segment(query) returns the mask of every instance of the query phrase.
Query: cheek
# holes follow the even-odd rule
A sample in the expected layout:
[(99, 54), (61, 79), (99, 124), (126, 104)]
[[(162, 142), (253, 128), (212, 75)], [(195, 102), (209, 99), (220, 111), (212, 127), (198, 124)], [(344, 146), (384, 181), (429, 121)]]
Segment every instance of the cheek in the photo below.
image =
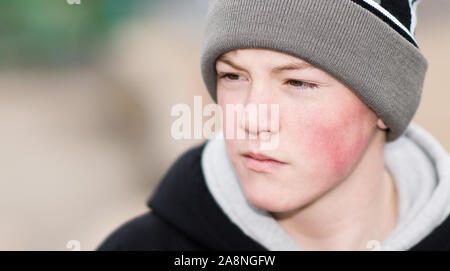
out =
[(360, 159), (369, 141), (371, 131), (368, 124), (367, 113), (362, 110), (353, 110), (336, 114), (332, 119), (327, 116), (320, 117), (316, 117), (313, 122), (306, 122), (303, 129), (297, 133), (302, 135), (297, 138), (302, 142), (298, 144), (303, 147), (302, 158), (309, 160), (308, 165), (310, 170), (313, 170), (315, 177), (319, 177), (336, 180), (345, 176), (353, 165)]
[(219, 88), (218, 87), (217, 94), (217, 102), (220, 107), (222, 111), (222, 118), (221, 122), (223, 131), (226, 132), (227, 130), (227, 124), (231, 125), (230, 129), (235, 130), (236, 130), (238, 126), (238, 122), (237, 114), (232, 112), (230, 117), (232, 118), (228, 119), (227, 104), (231, 105), (235, 105), (242, 104), (241, 102), (241, 98), (235, 94), (233, 95), (224, 91), (223, 91)]
[(316, 153), (318, 158), (317, 160), (326, 164), (322, 165), (329, 170), (326, 171), (334, 178), (340, 178), (344, 176), (353, 164), (354, 164), (358, 161), (364, 150), (368, 142), (368, 138), (364, 132), (365, 127), (364, 127), (363, 123), (352, 123), (351, 126), (345, 125), (328, 126), (324, 125), (316, 125), (312, 130), (312, 143), (310, 149), (312, 152)]

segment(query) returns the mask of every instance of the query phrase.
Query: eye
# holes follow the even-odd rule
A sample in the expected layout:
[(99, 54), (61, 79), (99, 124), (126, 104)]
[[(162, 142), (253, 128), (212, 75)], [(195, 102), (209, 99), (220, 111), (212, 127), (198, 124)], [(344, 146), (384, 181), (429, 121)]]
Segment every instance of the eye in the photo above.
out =
[(295, 88), (301, 89), (312, 88), (317, 88), (317, 85), (315, 84), (302, 81), (293, 79), (291, 79), (286, 82), (286, 83), (291, 86)]
[(239, 75), (230, 73), (227, 73), (223, 74), (218, 74), (218, 78), (221, 79), (223, 78), (229, 80), (234, 81), (239, 80)]

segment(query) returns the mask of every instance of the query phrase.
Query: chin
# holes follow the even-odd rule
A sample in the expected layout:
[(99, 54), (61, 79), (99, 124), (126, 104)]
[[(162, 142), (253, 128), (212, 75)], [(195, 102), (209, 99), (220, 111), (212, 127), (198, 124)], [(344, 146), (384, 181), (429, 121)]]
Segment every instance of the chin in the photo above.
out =
[(269, 184), (264, 185), (263, 182), (265, 181), (255, 182), (257, 180), (244, 180), (241, 184), (243, 188), (244, 193), (248, 201), (254, 206), (260, 209), (265, 210), (269, 212), (288, 212), (298, 208), (303, 205), (297, 193), (292, 193), (286, 194), (286, 191), (280, 191), (280, 189), (276, 187), (273, 187)]

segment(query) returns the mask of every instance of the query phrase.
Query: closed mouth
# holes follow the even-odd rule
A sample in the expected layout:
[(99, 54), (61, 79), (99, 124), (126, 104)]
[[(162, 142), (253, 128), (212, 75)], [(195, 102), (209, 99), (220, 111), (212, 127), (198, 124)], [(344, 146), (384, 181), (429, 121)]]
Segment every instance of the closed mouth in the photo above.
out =
[(259, 172), (267, 173), (271, 173), (275, 171), (277, 169), (286, 164), (287, 163), (283, 162), (271, 157), (264, 154), (259, 153), (247, 152), (242, 155), (245, 159), (245, 164), (248, 169)]

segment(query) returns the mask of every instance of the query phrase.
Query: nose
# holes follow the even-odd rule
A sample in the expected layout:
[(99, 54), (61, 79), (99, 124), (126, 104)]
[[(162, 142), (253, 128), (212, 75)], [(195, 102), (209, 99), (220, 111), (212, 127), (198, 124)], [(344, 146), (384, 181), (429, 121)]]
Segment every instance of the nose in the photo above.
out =
[(258, 139), (267, 140), (270, 135), (278, 132), (279, 128), (279, 123), (278, 104), (276, 104), (276, 98), (273, 91), (268, 83), (262, 81), (260, 82), (254, 82), (248, 92), (244, 106), (244, 111), (241, 120), (240, 126), (251, 139)]

